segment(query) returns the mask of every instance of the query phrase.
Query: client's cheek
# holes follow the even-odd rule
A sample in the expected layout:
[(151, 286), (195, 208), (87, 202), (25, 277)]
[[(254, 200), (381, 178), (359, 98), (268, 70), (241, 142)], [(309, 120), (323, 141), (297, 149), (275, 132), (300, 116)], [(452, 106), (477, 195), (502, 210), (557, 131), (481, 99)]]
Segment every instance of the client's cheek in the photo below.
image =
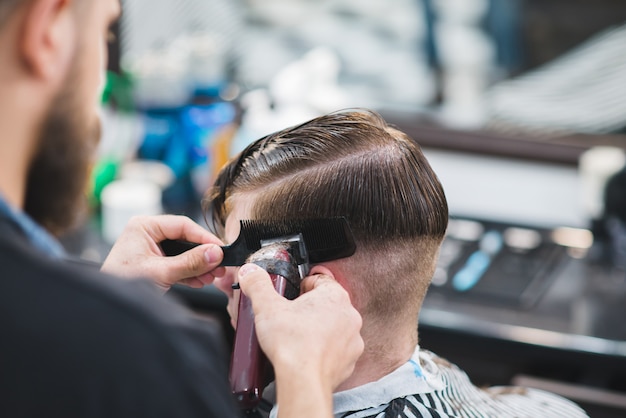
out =
[(229, 299), (227, 307), (227, 310), (231, 319), (231, 324), (234, 329), (236, 329), (238, 314), (240, 294), (240, 290), (236, 290), (233, 294)]
[(230, 301), (233, 296), (233, 290), (232, 286), (235, 281), (234, 279), (237, 275), (237, 269), (233, 268), (227, 267), (224, 276), (216, 277), (214, 281), (214, 286), (218, 288), (221, 291), (226, 294)]
[(220, 277), (216, 277), (213, 283), (216, 288), (217, 288), (227, 296), (228, 300), (227, 307), (227, 311), (231, 319), (231, 325), (236, 328), (240, 290), (234, 290), (232, 286), (236, 281), (239, 268), (237, 267), (226, 267), (226, 271), (224, 275)]

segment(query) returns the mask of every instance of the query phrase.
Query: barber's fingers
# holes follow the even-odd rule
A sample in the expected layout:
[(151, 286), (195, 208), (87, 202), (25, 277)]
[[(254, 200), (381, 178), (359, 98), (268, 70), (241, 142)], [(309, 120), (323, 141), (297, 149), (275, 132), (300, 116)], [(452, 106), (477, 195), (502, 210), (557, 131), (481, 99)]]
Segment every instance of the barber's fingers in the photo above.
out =
[(263, 269), (257, 265), (249, 262), (240, 268), (238, 274), (239, 285), (244, 294), (251, 300), (254, 312), (256, 313), (259, 306), (269, 306), (282, 298), (276, 291), (268, 273)]
[[(159, 257), (152, 260), (155, 265), (156, 273), (160, 275), (171, 284), (179, 282), (183, 279), (192, 278), (204, 279), (205, 285), (209, 274), (212, 277), (224, 275), (224, 267), (218, 267), (223, 258), (223, 252), (220, 246), (213, 244), (205, 244), (191, 249), (176, 256), (166, 257)], [(183, 280), (182, 284), (187, 284)]]
[(314, 293), (320, 297), (334, 302), (335, 303), (341, 303), (350, 302), (350, 297), (346, 289), (341, 285), (331, 276), (323, 274), (317, 274), (306, 277), (301, 283), (301, 297), (309, 297), (309, 294)]
[(197, 288), (201, 288), (206, 284), (200, 280), (194, 277), (195, 278), (189, 278), (180, 280), (178, 283), (189, 287), (199, 289)]
[(141, 216), (133, 218), (130, 222), (137, 225), (143, 229), (154, 241), (159, 242), (166, 239), (177, 240), (183, 240), (195, 243), (205, 244), (206, 243), (213, 243), (221, 246), (224, 243), (204, 228), (186, 216), (176, 215), (159, 215), (157, 216)]
[[(241, 267), (239, 271), (239, 277), (240, 285), (245, 294), (250, 297), (249, 292), (255, 293), (254, 297), (258, 299), (267, 298), (274, 300), (277, 294), (269, 278), (269, 274), (260, 267), (253, 263), (249, 263)], [(344, 290), (339, 283), (331, 277), (323, 274), (316, 274), (305, 278), (300, 285), (302, 294), (319, 288), (333, 292)]]
[(315, 274), (307, 277), (300, 283), (301, 293), (305, 293), (310, 291), (318, 287), (328, 285), (332, 286), (339, 285), (333, 278), (327, 275), (323, 274)]
[[(257, 265), (250, 263), (241, 267), (239, 271), (239, 283), (241, 288), (245, 295), (251, 299), (254, 312), (257, 313), (259, 306), (274, 306), (285, 300), (276, 291), (267, 272)], [(315, 300), (324, 300), (350, 304), (350, 298), (346, 290), (335, 280), (331, 277), (323, 274), (318, 274), (306, 277), (301, 283), (302, 294), (315, 290), (316, 294)], [(310, 298), (307, 294), (304, 299)]]

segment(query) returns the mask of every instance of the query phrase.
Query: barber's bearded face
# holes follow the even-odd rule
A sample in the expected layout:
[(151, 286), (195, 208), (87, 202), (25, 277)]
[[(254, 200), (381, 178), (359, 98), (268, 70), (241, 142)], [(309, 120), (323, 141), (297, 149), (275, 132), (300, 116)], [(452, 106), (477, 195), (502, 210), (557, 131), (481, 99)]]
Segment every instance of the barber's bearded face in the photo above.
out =
[(39, 137), (39, 144), (29, 169), (24, 210), (36, 221), (54, 234), (59, 234), (79, 221), (86, 207), (84, 195), (88, 177), (88, 172), (99, 137), (100, 126), (98, 117), (92, 106), (85, 106), (77, 93), (81, 87), (80, 63), (75, 59), (73, 66), (57, 97), (52, 103), (41, 129)]

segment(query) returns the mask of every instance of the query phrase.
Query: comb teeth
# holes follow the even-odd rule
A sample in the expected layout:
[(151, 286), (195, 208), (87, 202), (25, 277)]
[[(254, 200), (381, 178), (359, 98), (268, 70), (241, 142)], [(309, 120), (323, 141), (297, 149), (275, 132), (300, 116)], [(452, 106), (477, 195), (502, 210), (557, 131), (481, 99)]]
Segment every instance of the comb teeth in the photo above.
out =
[(337, 218), (315, 219), (280, 221), (254, 220), (241, 220), (241, 232), (246, 242), (248, 249), (253, 251), (259, 249), (262, 241), (301, 234), (308, 253), (310, 263), (316, 263), (348, 257), (354, 254), (356, 247), (352, 233), (346, 219), (342, 217)]
[[(279, 241), (283, 238), (291, 238), (295, 235), (301, 234), (308, 258), (308, 263), (316, 263), (348, 257), (354, 254), (356, 247), (351, 230), (346, 219), (342, 217), (335, 218), (281, 221), (257, 220), (240, 220), (241, 230), (236, 240), (230, 245), (222, 247), (224, 257), (219, 266), (240, 266), (244, 264), (249, 256), (261, 248), (263, 241)], [(178, 255), (195, 247), (200, 244), (174, 240), (164, 240), (159, 244), (165, 255), (172, 256)]]

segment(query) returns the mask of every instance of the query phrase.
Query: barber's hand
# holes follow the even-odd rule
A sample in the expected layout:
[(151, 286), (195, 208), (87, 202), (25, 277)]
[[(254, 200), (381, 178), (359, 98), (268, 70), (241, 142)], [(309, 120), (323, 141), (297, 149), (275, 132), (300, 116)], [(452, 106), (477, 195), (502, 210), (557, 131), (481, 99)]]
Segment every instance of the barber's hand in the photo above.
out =
[(360, 333), (362, 322), (361, 317), (351, 304), (348, 294), (336, 281), (327, 276), (319, 275), (307, 277), (301, 284), (304, 293), (294, 300), (287, 300), (276, 292), (268, 275), (264, 270), (253, 264), (246, 264), (239, 271), (239, 278), (241, 289), (251, 301), (255, 317), (256, 331), (259, 343), (275, 369), (279, 394), (281, 390), (281, 376), (287, 376), (287, 382), (290, 374), (304, 375), (313, 381), (318, 381), (329, 390), (333, 390), (352, 374), (356, 361), (362, 353), (364, 346)]
[[(215, 236), (185, 216), (161, 215), (159, 216), (142, 216), (132, 218), (111, 250), (101, 269), (104, 272), (127, 278), (145, 277), (153, 279), (156, 285), (165, 291), (169, 289), (172, 284), (179, 283), (198, 288), (213, 282), (215, 276), (225, 275), (224, 267), (217, 267), (222, 261), (223, 253), (220, 247), (223, 243)], [(177, 256), (165, 257), (158, 244), (165, 239), (180, 240), (203, 244)]]

